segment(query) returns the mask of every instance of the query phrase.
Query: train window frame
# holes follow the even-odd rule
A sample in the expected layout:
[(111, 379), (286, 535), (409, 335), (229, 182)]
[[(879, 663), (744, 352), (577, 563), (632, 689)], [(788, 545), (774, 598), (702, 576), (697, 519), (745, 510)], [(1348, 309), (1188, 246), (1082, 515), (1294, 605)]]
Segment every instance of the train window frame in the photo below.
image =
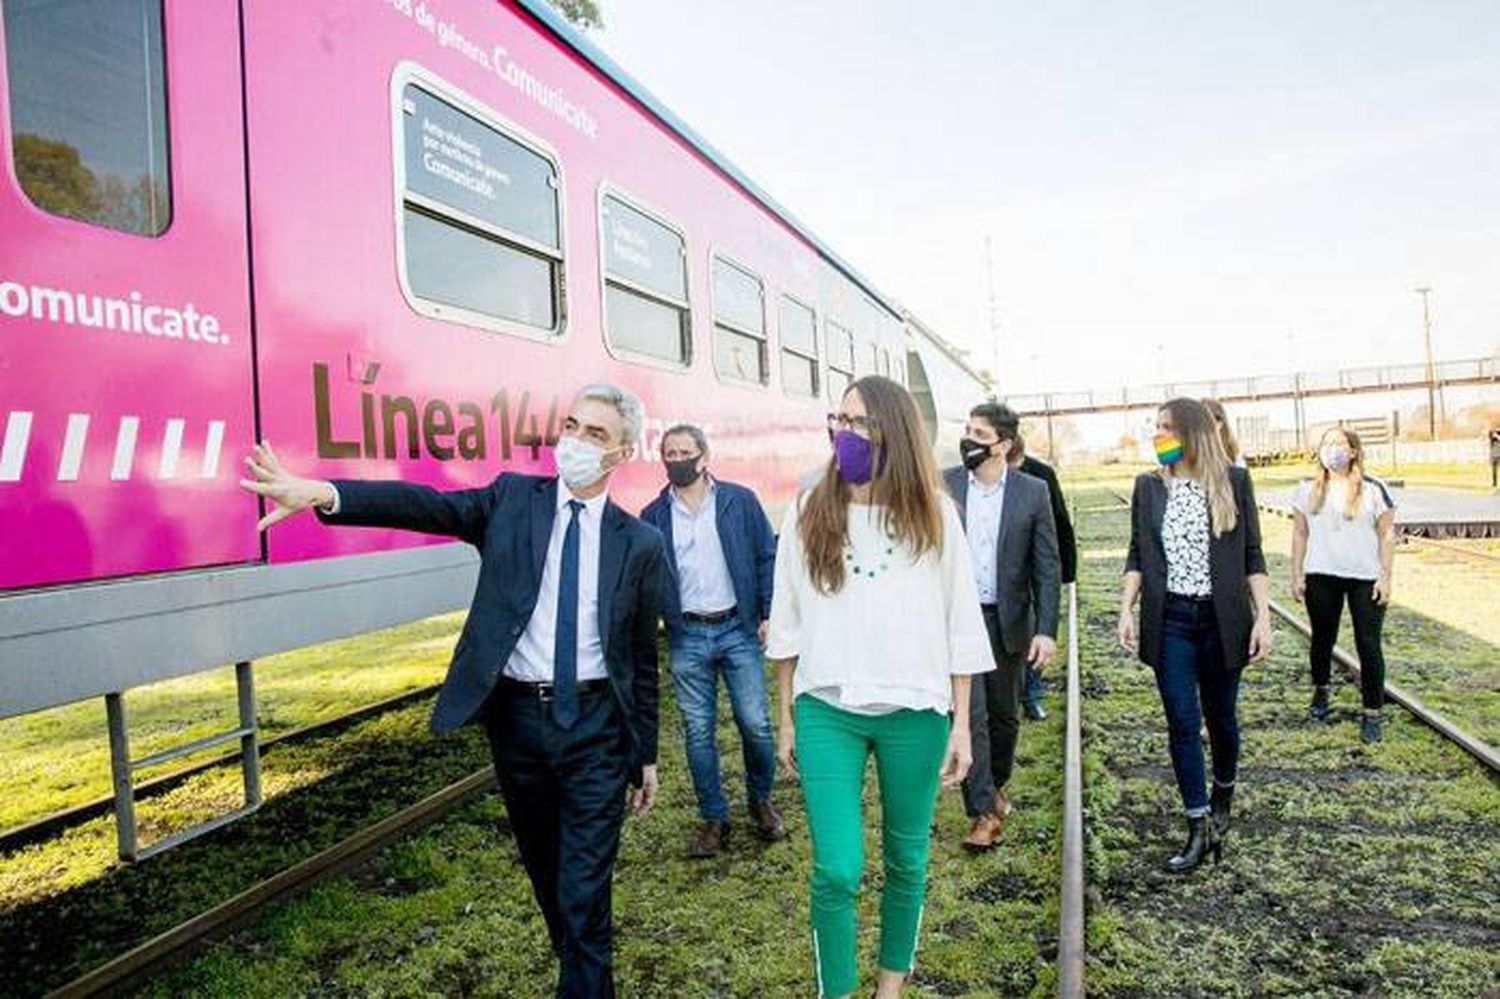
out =
[[(834, 379), (830, 376), (835, 372), (846, 377), (850, 386), (858, 379), (858, 347), (855, 331), (830, 315), (824, 316), (825, 379), (825, 388), (830, 403), (836, 405), (842, 401), (842, 392), (836, 400), (831, 394)], [(849, 349), (845, 355), (850, 363), (850, 368), (839, 367), (834, 364), (833, 351), (829, 348), (828, 337), (832, 329), (837, 329), (847, 338)]]
[[(773, 383), (772, 344), (769, 313), (767, 302), (770, 294), (766, 280), (750, 266), (725, 253), (710, 248), (709, 257), (709, 289), (712, 330), (708, 353), (710, 365), (718, 381), (727, 386), (770, 392)], [(716, 292), (716, 267), (722, 264), (755, 281), (760, 294), (761, 332), (757, 333), (734, 322), (721, 318), (718, 308), (719, 304)], [(738, 378), (720, 370), (716, 353), (718, 332), (721, 327), (732, 334), (761, 341), (763, 381)]]
[[(168, 38), (168, 13), (166, 0), (145, 0), (153, 4), (157, 15), (153, 42), (158, 59), (149, 69), (159, 82), (159, 122), (153, 121), (154, 115), (148, 112), (146, 147), (154, 151), (159, 145), (163, 160), (160, 169), (160, 182), (165, 201), (165, 216), (159, 228), (137, 229), (108, 223), (102, 216), (72, 215), (40, 203), (22, 178), (16, 140), (21, 136), (16, 127), (17, 98), (14, 77), (16, 66), (10, 47), (12, 43), (1, 30), (5, 51), (7, 100), (4, 127), (10, 139), (3, 146), (8, 152), (8, 164), (16, 190), (21, 193), (24, 203), (51, 219), (56, 219), (130, 237), (152, 240), (162, 239), (171, 231), (176, 219), (177, 207), (175, 194), (173, 108)], [(92, 175), (95, 171), (79, 154), (81, 168)], [(81, 152), (69, 143), (63, 143), (76, 153)], [(153, 110), (157, 110), (153, 99), (148, 98)]]
[[(693, 368), (698, 355), (697, 332), (692, 304), (693, 270), (687, 230), (651, 204), (615, 184), (606, 181), (599, 184), (595, 200), (595, 218), (598, 247), (597, 257), (600, 329), (606, 351), (614, 359), (684, 375)], [(604, 208), (606, 199), (612, 199), (645, 216), (678, 236), (683, 244), (681, 250), (684, 296), (680, 301), (626, 278), (611, 277), (606, 261), (606, 238)], [(617, 344), (611, 334), (608, 301), (609, 288), (611, 284), (623, 291), (652, 303), (672, 307), (680, 313), (684, 331), (685, 357), (680, 361), (675, 361)]]
[[(818, 310), (802, 298), (789, 292), (781, 292), (778, 296), (777, 320), (779, 365), (782, 369), (781, 385), (783, 394), (791, 398), (817, 400), (822, 398), (825, 382), (822, 358), (824, 351), (820, 349), (819, 322)], [(795, 348), (787, 346), (781, 319), (782, 315), (780, 306), (787, 303), (805, 310), (812, 319), (813, 354), (810, 356)], [(806, 394), (789, 389), (784, 369), (786, 356), (788, 352), (801, 360), (811, 362), (814, 382), (812, 393)]]
[[(392, 71), (391, 84), (393, 195), (397, 280), (403, 298), (414, 312), (432, 319), (547, 344), (563, 344), (568, 338), (569, 321), (567, 259), (567, 188), (561, 158), (554, 147), (482, 101), (415, 62), (403, 61)], [(454, 110), (471, 117), (546, 162), (553, 170), (558, 241), (555, 249), (445, 203), (407, 189), (404, 93), (407, 85), (414, 85)], [(408, 273), (405, 213), (409, 208), (454, 229), (551, 262), (554, 324), (546, 328), (432, 299), (415, 292)]]

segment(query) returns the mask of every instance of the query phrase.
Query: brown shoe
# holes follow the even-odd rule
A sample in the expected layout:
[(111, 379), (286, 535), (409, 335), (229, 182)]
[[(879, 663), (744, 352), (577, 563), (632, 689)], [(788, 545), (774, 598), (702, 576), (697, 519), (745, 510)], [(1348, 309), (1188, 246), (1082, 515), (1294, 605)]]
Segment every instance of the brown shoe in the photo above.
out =
[(688, 855), (694, 859), (707, 859), (715, 857), (727, 843), (730, 833), (730, 826), (727, 821), (710, 819), (702, 822), (695, 836)]
[(972, 852), (981, 852), (993, 848), (997, 843), (1014, 808), (1005, 793), (1003, 787), (996, 785), (994, 803), (991, 809), (976, 818), (969, 834), (962, 842), (963, 847)]
[(749, 813), (756, 826), (757, 832), (761, 839), (767, 842), (779, 841), (787, 836), (784, 820), (769, 799), (752, 802), (749, 806)]

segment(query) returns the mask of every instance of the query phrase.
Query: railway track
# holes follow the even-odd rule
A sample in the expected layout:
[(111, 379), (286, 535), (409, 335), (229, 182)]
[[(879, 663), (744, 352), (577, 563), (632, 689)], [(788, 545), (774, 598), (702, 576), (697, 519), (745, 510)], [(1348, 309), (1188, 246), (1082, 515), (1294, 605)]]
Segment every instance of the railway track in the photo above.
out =
[[(232, 928), (251, 921), (268, 906), (298, 894), (319, 881), (347, 870), (377, 851), (436, 821), (449, 809), (493, 785), (493, 772), (487, 767), (278, 874), (137, 947), (50, 994), (59, 997), (114, 994), (191, 953)], [(1081, 670), (1081, 638), (1090, 626), (1080, 607), (1079, 585), (1067, 587), (1068, 631), (1061, 823), (1061, 875), (1058, 887), (1060, 901), (1055, 969), (1058, 994), (1065, 999), (1082, 999), (1086, 989), (1085, 896), (1087, 870), (1084, 833), (1083, 736), (1083, 700), (1086, 690)], [(1388, 687), (1391, 698), (1445, 739), (1460, 746), (1493, 773), (1500, 772), (1500, 760), (1491, 748), (1446, 722), (1406, 692)], [(1295, 628), (1300, 624), (1295, 615), (1278, 604), (1272, 609)], [(1347, 669), (1358, 668), (1351, 658), (1339, 652), (1340, 663)], [(1125, 507), (1094, 507), (1096, 513)]]
[(161, 934), (48, 994), (48, 999), (70, 999), (117, 994), (168, 963), (181, 960), (211, 938), (254, 917), (273, 904), (296, 895), (320, 881), (345, 870), (376, 851), (432, 823), (456, 805), (490, 788), (495, 782), (493, 768), (484, 768), (367, 828), (253, 886), (221, 904)]

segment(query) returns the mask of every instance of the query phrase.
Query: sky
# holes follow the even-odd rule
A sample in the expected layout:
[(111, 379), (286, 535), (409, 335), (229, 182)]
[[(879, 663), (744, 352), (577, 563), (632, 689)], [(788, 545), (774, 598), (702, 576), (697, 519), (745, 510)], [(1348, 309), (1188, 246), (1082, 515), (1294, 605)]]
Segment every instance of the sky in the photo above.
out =
[(1421, 360), (1421, 285), (1431, 287), (1434, 352), (1439, 360), (1500, 353), (1500, 4), (1493, 0), (1318, 0), (1314, 2), (961, 2), (927, 6), (900, 0), (761, 1), (601, 0), (606, 27), (591, 33), (595, 42), (873, 282), (998, 374), (1003, 395)]

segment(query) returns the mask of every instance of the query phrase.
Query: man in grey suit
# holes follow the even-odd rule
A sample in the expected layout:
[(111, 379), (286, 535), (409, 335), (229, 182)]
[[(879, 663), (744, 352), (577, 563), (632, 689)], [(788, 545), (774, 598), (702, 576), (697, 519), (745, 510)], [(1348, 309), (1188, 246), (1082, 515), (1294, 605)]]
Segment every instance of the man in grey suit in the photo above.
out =
[(963, 786), (966, 811), (974, 823), (962, 846), (975, 853), (995, 846), (1013, 809), (1004, 790), (1013, 770), (1027, 662), (1040, 669), (1054, 656), (1058, 618), (1061, 566), (1049, 491), (1045, 482), (1009, 467), (1008, 458), (1018, 433), (1019, 419), (1012, 409), (989, 401), (972, 408), (960, 447), (963, 466), (945, 470), (944, 480), (964, 522), (983, 615), (998, 668), (971, 686), (971, 721), (973, 762)]

